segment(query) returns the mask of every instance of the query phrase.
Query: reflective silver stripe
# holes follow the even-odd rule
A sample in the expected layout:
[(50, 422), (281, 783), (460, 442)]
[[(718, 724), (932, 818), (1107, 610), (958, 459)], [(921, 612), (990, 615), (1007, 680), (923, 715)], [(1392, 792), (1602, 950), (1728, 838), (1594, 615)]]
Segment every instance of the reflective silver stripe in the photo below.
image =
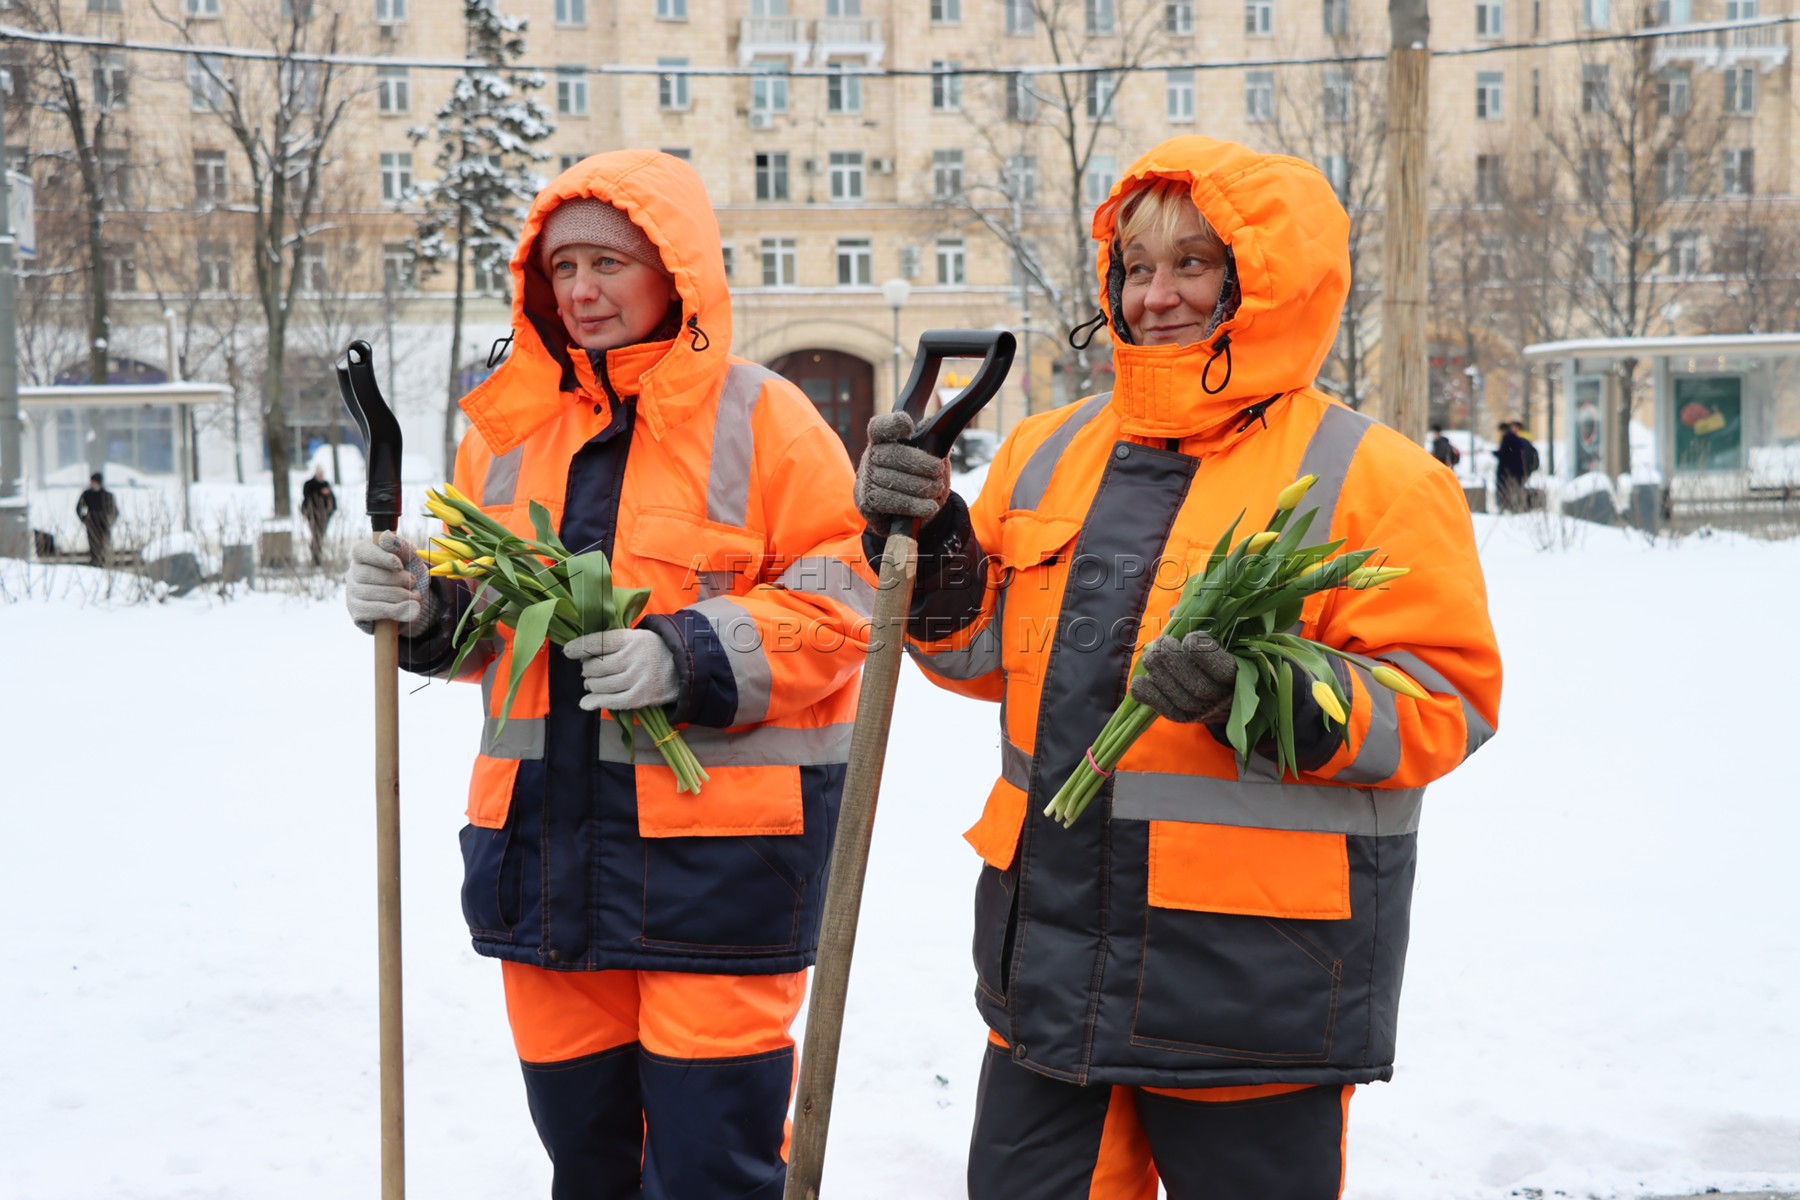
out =
[(491, 461), (481, 491), (481, 504), (484, 508), (513, 503), (523, 452), (522, 445)]
[(1360, 665), (1352, 663), (1349, 667), (1361, 681), (1370, 700), (1370, 721), (1362, 742), (1353, 761), (1331, 777), (1340, 783), (1374, 785), (1390, 779), (1400, 768), (1402, 757), (1395, 693), (1380, 684)]
[(1443, 675), (1412, 653), (1407, 651), (1395, 651), (1384, 654), (1381, 658), (1408, 675), (1428, 691), (1455, 696), (1461, 703), (1465, 719), (1466, 733), (1465, 758), (1472, 754), (1494, 735), (1494, 729), (1474, 707)]
[(1070, 443), (1082, 427), (1106, 407), (1113, 393), (1107, 392), (1095, 396), (1082, 403), (1073, 414), (1055, 429), (1031, 455), (1015, 481), (1008, 503), (1010, 509), (1036, 509), (1043, 497), (1056, 466)]
[(907, 652), (920, 667), (943, 678), (958, 681), (968, 681), (1001, 669), (1003, 660), (1001, 634), (1005, 592), (997, 594), (994, 612), (987, 625), (963, 648), (928, 652), (910, 640), (906, 644)]
[(1319, 545), (1331, 540), (1330, 532), (1336, 506), (1352, 460), (1366, 431), (1375, 423), (1373, 419), (1341, 405), (1333, 404), (1326, 409), (1305, 450), (1295, 478), (1313, 474), (1319, 477), (1294, 515), (1299, 516), (1307, 506), (1317, 507), (1318, 513), (1308, 531), (1307, 545)]
[(742, 527), (746, 521), (754, 455), (752, 420), (754, 409), (765, 381), (779, 377), (765, 368), (752, 364), (734, 364), (728, 370), (718, 403), (713, 436), (707, 488), (707, 518), (712, 521)]
[(793, 592), (819, 596), (838, 601), (866, 619), (873, 617), (877, 589), (842, 560), (827, 555), (798, 558), (775, 582), (775, 586)]
[(1118, 770), (1114, 777), (1113, 819), (1170, 821), (1369, 836), (1394, 836), (1416, 832), (1425, 789), (1371, 789), (1272, 782), (1223, 780), (1200, 776)]
[[(513, 759), (540, 759), (544, 757), (545, 739), (545, 721), (541, 718), (509, 718), (502, 729), (498, 718), (485, 716), (479, 752), (487, 757)], [(492, 712), (492, 695), (497, 682), (498, 662), (497, 657), (484, 671), (481, 681), (483, 714)]]
[(750, 724), (762, 721), (767, 715), (772, 687), (772, 671), (762, 641), (761, 632), (750, 612), (741, 604), (729, 597), (716, 597), (690, 605), (690, 610), (704, 617), (713, 628), (730, 664), (736, 686), (738, 704), (734, 717), (734, 724)]
[(1001, 744), (1001, 779), (1023, 790), (1029, 791), (1031, 755), (1003, 736)]
[[(787, 728), (775, 726), (758, 726), (732, 733), (708, 727), (691, 726), (681, 731), (682, 739), (703, 766), (834, 765), (847, 762), (853, 727), (851, 722), (816, 728)], [(622, 731), (616, 720), (601, 721), (599, 761), (620, 763), (635, 761), (625, 746)], [(654, 764), (662, 761), (641, 728), (633, 729), (638, 761)]]

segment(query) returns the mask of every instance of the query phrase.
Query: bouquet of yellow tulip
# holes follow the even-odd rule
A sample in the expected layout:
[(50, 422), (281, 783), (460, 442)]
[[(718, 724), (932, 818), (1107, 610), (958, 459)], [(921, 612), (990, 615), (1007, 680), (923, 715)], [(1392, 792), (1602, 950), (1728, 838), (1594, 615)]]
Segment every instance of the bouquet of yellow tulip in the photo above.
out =
[[(1308, 474), (1282, 490), (1266, 530), (1230, 544), (1243, 513), (1231, 523), (1200, 570), (1186, 580), (1163, 633), (1178, 640), (1204, 628), (1239, 664), (1227, 727), (1227, 739), (1243, 760), (1266, 739), (1273, 739), (1279, 773), (1298, 772), (1292, 706), (1296, 666), (1312, 678), (1310, 693), (1329, 723), (1346, 724), (1348, 703), (1326, 655), (1360, 663), (1386, 688), (1423, 700), (1425, 692), (1392, 667), (1286, 632), (1299, 622), (1306, 597), (1337, 588), (1361, 590), (1386, 584), (1407, 574), (1407, 567), (1366, 566), (1378, 548), (1361, 549), (1333, 557), (1345, 545), (1345, 538), (1302, 549), (1302, 543), (1318, 509), (1310, 509), (1289, 527), (1290, 515), (1317, 478)], [(1043, 811), (1067, 827), (1078, 818), (1133, 743), (1157, 718), (1155, 711), (1126, 696), (1076, 768)], [(1141, 661), (1133, 667), (1132, 677), (1142, 673)]]
[[(503, 728), (524, 672), (547, 641), (559, 646), (588, 633), (634, 626), (649, 598), (649, 589), (615, 587), (608, 559), (600, 550), (571, 555), (553, 530), (548, 511), (533, 501), (530, 512), (536, 538), (519, 538), (447, 483), (440, 492), (428, 491), (427, 506), (456, 536), (432, 538), (433, 547), (423, 553), (432, 575), (479, 580), (477, 602), (464, 613), (453, 638), (458, 650), (451, 672), (454, 676), (472, 649), (503, 623), (514, 631), (510, 672), (498, 728)], [(631, 722), (641, 725), (677, 779), (677, 790), (697, 794), (708, 776), (660, 707), (616, 714), (628, 748), (632, 743)]]

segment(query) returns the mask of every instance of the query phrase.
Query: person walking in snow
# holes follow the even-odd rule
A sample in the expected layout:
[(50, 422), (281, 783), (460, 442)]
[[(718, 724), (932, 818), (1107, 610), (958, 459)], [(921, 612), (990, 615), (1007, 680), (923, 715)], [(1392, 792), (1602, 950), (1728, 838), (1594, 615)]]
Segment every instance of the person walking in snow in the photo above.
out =
[[(587, 635), (532, 663), (506, 724), (496, 731), (510, 666), (510, 630), (462, 672), (482, 682), (484, 726), (469, 792), (462, 905), (477, 952), (498, 959), (531, 1114), (554, 1167), (555, 1199), (778, 1200), (785, 1184), (785, 1119), (796, 1066), (791, 1030), (814, 954), (876, 577), (862, 559), (850, 464), (839, 439), (795, 385), (729, 352), (733, 321), (717, 223), (698, 174), (666, 153), (632, 149), (593, 156), (566, 170), (535, 198), (514, 259), (513, 352), (461, 405), (472, 425), (458, 452), (454, 485), (514, 531), (531, 537), (530, 504), (544, 505), (571, 551), (604, 550), (622, 584), (651, 588), (648, 614), (637, 628)], [(463, 585), (428, 575), (413, 547), (393, 535), (354, 547), (347, 601), (356, 621), (400, 620), (402, 666), (428, 676), (450, 668), (454, 627), (472, 599)], [(673, 774), (639, 740), (635, 758), (613, 713), (664, 705), (710, 776), (699, 795), (677, 794)]]
[(321, 563), (325, 531), (337, 507), (334, 493), (321, 465), (315, 466), (313, 476), (304, 483), (301, 511), (307, 523), (311, 536), (312, 560), (315, 566)]
[[(1467, 505), (1455, 477), (1418, 445), (1314, 388), (1315, 372), (1333, 344), (1349, 276), (1347, 215), (1321, 172), (1299, 161), (1193, 135), (1163, 143), (1128, 170), (1093, 217), (1116, 390), (1022, 421), (1001, 446), (972, 508), (950, 492), (943, 464), (901, 442), (911, 429), (905, 414), (877, 416), (858, 474), (858, 504), (875, 535), (896, 515), (924, 521), (908, 651), (935, 684), (1001, 704), (1001, 772), (968, 839), (984, 861), (975, 897), (976, 1005), (989, 1026), (967, 1172), (971, 1200), (1155, 1200), (1159, 1182), (1171, 1200), (1328, 1200), (1342, 1189), (1345, 1118), (1354, 1085), (1391, 1078), (1422, 791), (1490, 738), (1498, 718), (1501, 670)], [(1243, 510), (1242, 529), (1263, 529), (1281, 489), (1308, 473), (1318, 477), (1303, 504), (1319, 509), (1310, 539), (1377, 547), (1412, 572), (1390, 595), (1345, 590), (1308, 603), (1300, 633), (1399, 666), (1429, 693), (1414, 701), (1331, 659), (1351, 704), (1346, 725), (1326, 725), (1304, 680), (1293, 688), (1300, 776), (1278, 781), (1270, 746), (1241, 768), (1224, 735), (1238, 663), (1206, 634), (1151, 636), (1220, 533)], [(1124, 695), (1141, 640), (1143, 670), (1128, 691), (1162, 718), (1132, 749), (1088, 815), (1067, 829), (1042, 812)]]
[(116, 519), (117, 509), (114, 495), (105, 488), (102, 473), (94, 472), (90, 477), (90, 485), (78, 498), (76, 513), (87, 534), (90, 564), (99, 566), (111, 561), (111, 529)]
[(1460, 462), (1461, 454), (1445, 434), (1441, 426), (1433, 424), (1430, 428), (1431, 441), (1430, 450), (1431, 456), (1453, 470)]
[[(1520, 436), (1515, 422), (1503, 421), (1498, 426), (1499, 440), (1496, 452), (1496, 492), (1502, 512), (1515, 512), (1524, 509), (1524, 484), (1528, 473), (1526, 449), (1530, 445)], [(1535, 458), (1535, 447), (1530, 452)]]

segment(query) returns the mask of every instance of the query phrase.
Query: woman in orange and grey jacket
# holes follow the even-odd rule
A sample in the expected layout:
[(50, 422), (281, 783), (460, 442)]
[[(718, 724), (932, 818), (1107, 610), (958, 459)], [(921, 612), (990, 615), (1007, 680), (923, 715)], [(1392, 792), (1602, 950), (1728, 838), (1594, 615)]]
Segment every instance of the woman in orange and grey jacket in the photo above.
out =
[[(895, 515), (926, 518), (909, 652), (937, 684), (1002, 704), (1001, 772), (968, 839), (985, 862), (976, 892), (977, 1004), (990, 1027), (968, 1173), (973, 1200), (1152, 1200), (1160, 1180), (1172, 1200), (1320, 1200), (1340, 1194), (1345, 1113), (1354, 1084), (1390, 1078), (1422, 792), (1493, 734), (1501, 671), (1466, 505), (1454, 476), (1405, 438), (1312, 387), (1335, 334), (1348, 281), (1347, 218), (1325, 178), (1310, 165), (1201, 136), (1161, 144), (1127, 171), (1094, 218), (1116, 390), (1024, 421), (1002, 446), (972, 509), (948, 493), (941, 466), (901, 444), (906, 418), (878, 417), (858, 480), (858, 504), (875, 530)], [(1349, 723), (1327, 730), (1303, 686), (1299, 776), (1282, 779), (1261, 753), (1241, 767), (1222, 734), (1237, 666), (1206, 634), (1156, 636), (1180, 586), (1242, 509), (1245, 529), (1262, 528), (1286, 484), (1315, 473), (1313, 543), (1341, 537), (1412, 568), (1392, 589), (1316, 596), (1303, 610), (1305, 636), (1399, 666), (1429, 693), (1414, 701), (1341, 666)], [(1065, 830), (1041, 812), (1121, 699), (1140, 649), (1145, 670), (1129, 690), (1163, 717), (1131, 748), (1087, 816)]]
[[(530, 663), (506, 724), (498, 726), (510, 665), (510, 631), (464, 664), (463, 677), (481, 680), (484, 722), (469, 791), (463, 906), (477, 952), (501, 959), (507, 1005), (534, 1121), (554, 1164), (554, 1198), (780, 1197), (795, 1049), (789, 1034), (813, 955), (874, 583), (860, 553), (850, 465), (840, 442), (797, 387), (730, 353), (731, 312), (718, 229), (699, 176), (684, 162), (654, 151), (620, 151), (589, 158), (566, 171), (535, 198), (514, 259), (513, 352), (461, 405), (472, 423), (456, 458), (455, 485), (503, 524), (530, 537), (532, 502), (543, 505), (571, 550), (603, 549), (621, 581), (652, 590), (639, 628), (586, 636)], [(453, 662), (452, 632), (471, 595), (446, 579), (426, 580), (411, 546), (359, 547), (348, 590), (353, 616), (402, 620), (402, 663), (420, 674), (444, 673)], [(634, 761), (612, 712), (666, 704), (710, 777), (699, 795), (677, 794), (672, 772), (640, 740)]]

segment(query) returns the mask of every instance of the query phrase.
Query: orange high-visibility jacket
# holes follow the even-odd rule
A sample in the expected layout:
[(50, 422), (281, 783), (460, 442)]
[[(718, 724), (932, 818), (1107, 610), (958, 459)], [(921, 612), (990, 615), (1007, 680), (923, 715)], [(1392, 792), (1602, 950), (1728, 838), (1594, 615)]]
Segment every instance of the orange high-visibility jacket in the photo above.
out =
[[(470, 657), (462, 675), (482, 678), (486, 722), (467, 797), (464, 907), (478, 951), (561, 969), (633, 968), (763, 973), (800, 969), (811, 961), (874, 589), (861, 549), (844, 446), (796, 386), (729, 353), (732, 319), (717, 225), (699, 176), (684, 161), (644, 150), (594, 156), (565, 171), (535, 199), (514, 257), (513, 349), (505, 363), (462, 402), (471, 425), (458, 453), (454, 484), (510, 529), (531, 536), (530, 503), (542, 504), (571, 550), (604, 549), (621, 584), (652, 589), (645, 622), (670, 642), (682, 675), (684, 738), (711, 775), (700, 795), (677, 794), (673, 775), (639, 729), (634, 760), (614, 719), (580, 710), (580, 666), (549, 646), (529, 666), (506, 724), (496, 729), (510, 671), (510, 630), (488, 656)], [(574, 197), (594, 197), (625, 211), (656, 244), (679, 292), (681, 333), (672, 340), (612, 350), (597, 364), (568, 342), (533, 244), (548, 212)], [(443, 670), (449, 662), (445, 630), (412, 650), (414, 669)]]
[[(968, 839), (986, 862), (978, 885), (975, 946), (979, 1008), (1019, 1062), (1060, 1079), (1182, 1087), (1287, 1082), (1356, 1083), (1390, 1076), (1422, 790), (1491, 737), (1499, 715), (1500, 665), (1466, 503), (1455, 477), (1417, 445), (1310, 386), (1333, 341), (1348, 281), (1347, 218), (1325, 178), (1310, 165), (1199, 136), (1162, 144), (1128, 170), (1094, 218), (1104, 296), (1121, 198), (1156, 179), (1180, 179), (1234, 255), (1243, 298), (1237, 311), (1201, 343), (1185, 347), (1116, 346), (1114, 392), (1024, 420), (1001, 447), (962, 531), (926, 530), (921, 578), (942, 583), (916, 607), (911, 656), (941, 686), (1002, 703), (1001, 772)], [(1418, 702), (1383, 688), (1359, 667), (1342, 675), (1351, 701), (1347, 734), (1324, 737), (1316, 708), (1297, 713), (1305, 773), (1278, 781), (1273, 762), (1259, 754), (1242, 770), (1232, 749), (1205, 727), (1159, 720), (1133, 747), (1085, 817), (1065, 830), (1041, 814), (1123, 696), (1134, 655), (1157, 633), (1185, 580), (1241, 511), (1240, 537), (1264, 527), (1280, 489), (1308, 472), (1320, 477), (1300, 508), (1320, 508), (1308, 540), (1374, 548), (1412, 572), (1386, 589), (1315, 596), (1304, 608), (1303, 635), (1398, 666), (1430, 694)], [(929, 561), (934, 551), (962, 556), (962, 572)]]

